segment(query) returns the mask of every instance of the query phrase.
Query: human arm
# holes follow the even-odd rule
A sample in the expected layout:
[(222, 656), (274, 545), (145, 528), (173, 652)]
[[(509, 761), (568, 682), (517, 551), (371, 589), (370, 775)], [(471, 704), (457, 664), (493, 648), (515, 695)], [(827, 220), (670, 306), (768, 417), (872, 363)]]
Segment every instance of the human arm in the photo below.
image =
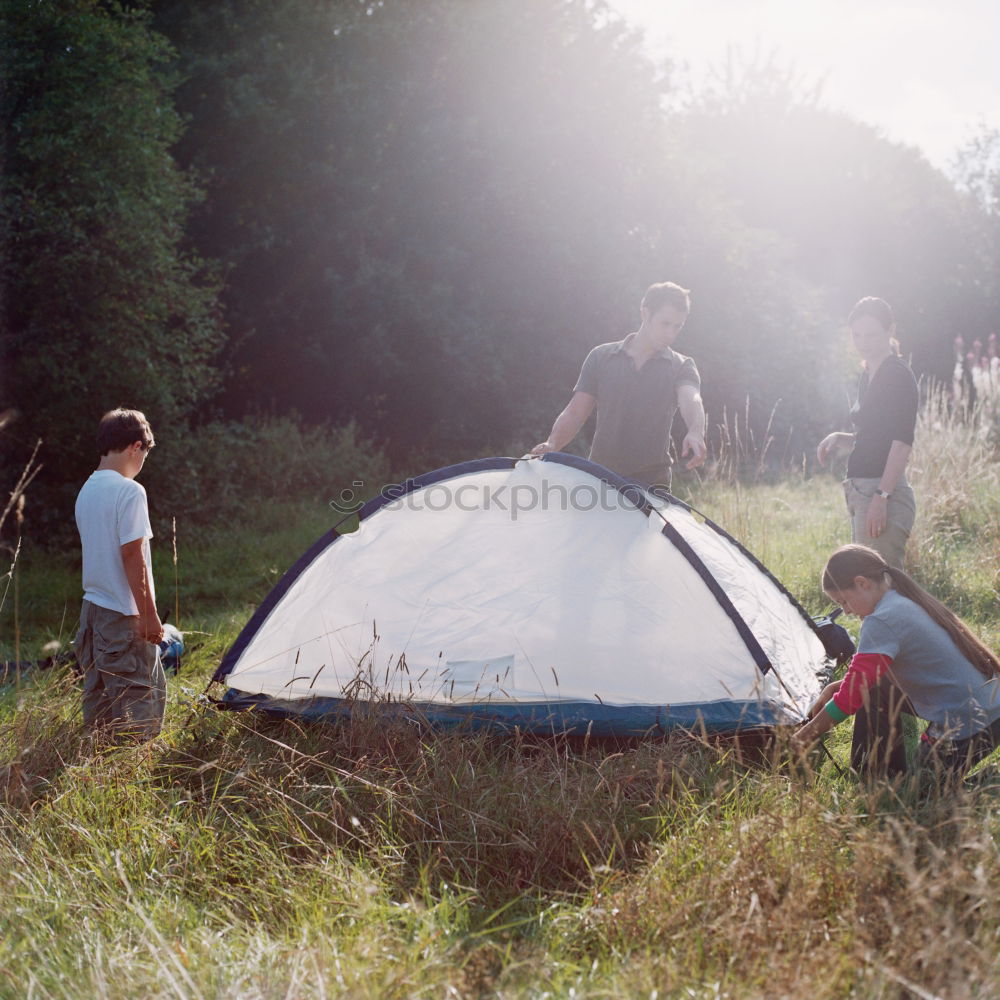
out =
[(811, 706), (808, 713), (809, 721), (797, 730), (792, 737), (792, 747), (801, 753), (805, 751), (818, 739), (836, 724), (830, 715), (824, 711), (826, 705), (839, 690), (842, 681), (834, 681), (824, 687), (820, 694)]
[(834, 681), (826, 685), (812, 705), (809, 710), (808, 715), (810, 719), (814, 718), (837, 693), (841, 685), (842, 681)]
[(887, 526), (888, 497), (881, 494), (891, 494), (901, 479), (913, 447), (899, 440), (893, 440), (879, 484), (879, 491), (872, 497), (867, 516), (867, 530), (870, 537), (878, 538)]
[(684, 457), (691, 453), (691, 458), (686, 465), (686, 469), (693, 469), (702, 465), (707, 457), (707, 449), (705, 441), (705, 413), (699, 387), (688, 383), (683, 383), (677, 388), (678, 400), (678, 407), (687, 427), (687, 433), (683, 439), (681, 455)]
[(540, 455), (553, 451), (560, 451), (573, 440), (593, 411), (596, 404), (596, 397), (587, 392), (576, 391), (564, 409), (557, 417), (546, 441), (540, 443), (531, 450), (531, 455)]
[(832, 716), (822, 708), (805, 724), (793, 734), (791, 740), (793, 749), (800, 753), (807, 751), (812, 745), (835, 726), (837, 722)]
[(855, 436), (852, 432), (836, 431), (824, 437), (817, 447), (817, 458), (820, 466), (825, 466), (831, 452), (852, 447), (855, 441)]
[(867, 691), (884, 677), (892, 663), (892, 658), (884, 654), (868, 653), (858, 653), (853, 658), (843, 681), (828, 684), (811, 707), (809, 721), (797, 730), (792, 738), (792, 746), (800, 752), (805, 751), (818, 739), (840, 722), (852, 715), (864, 704)]
[(144, 538), (139, 538), (122, 545), (120, 549), (125, 574), (139, 613), (139, 634), (150, 643), (159, 643), (163, 636), (163, 629), (153, 599), (150, 570), (146, 563), (143, 548)]

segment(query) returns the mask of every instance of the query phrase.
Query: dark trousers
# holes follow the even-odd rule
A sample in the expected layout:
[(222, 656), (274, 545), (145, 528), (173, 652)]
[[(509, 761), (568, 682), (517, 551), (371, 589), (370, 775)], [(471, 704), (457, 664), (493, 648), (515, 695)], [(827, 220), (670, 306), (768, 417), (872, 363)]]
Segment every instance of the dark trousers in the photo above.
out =
[(904, 740), (903, 714), (915, 715), (912, 705), (899, 688), (886, 677), (866, 691), (864, 703), (855, 715), (851, 754), (851, 767), (859, 773), (874, 776), (891, 777), (906, 773), (907, 763)]
[[(851, 754), (851, 767), (858, 772), (869, 776), (893, 777), (908, 771), (904, 740), (903, 715), (916, 715), (910, 702), (899, 688), (888, 678), (884, 678), (866, 693), (865, 703), (855, 715)], [(1000, 718), (992, 725), (968, 738), (959, 740), (943, 739), (935, 741), (921, 740), (919, 762), (921, 767), (936, 770), (950, 777), (960, 777), (991, 753), (1000, 743)]]

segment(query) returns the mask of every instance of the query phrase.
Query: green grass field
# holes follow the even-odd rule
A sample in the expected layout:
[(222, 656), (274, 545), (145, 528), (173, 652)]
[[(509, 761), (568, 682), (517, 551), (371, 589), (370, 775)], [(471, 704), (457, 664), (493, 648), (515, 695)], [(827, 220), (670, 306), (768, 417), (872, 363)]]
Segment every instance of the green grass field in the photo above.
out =
[[(280, 573), (330, 524), (325, 506), (280, 506), (210, 530), (178, 524), (176, 576), (169, 537), (157, 537), (155, 570), (161, 606), (176, 606), (191, 651), (170, 692), (165, 733), (148, 746), (94, 751), (79, 731), (79, 693), (69, 675), (49, 670), (0, 693), (0, 997), (26, 997), (291, 997), (990, 998), (1000, 996), (1000, 772), (991, 760), (958, 793), (936, 794), (911, 787), (866, 786), (817, 757), (815, 770), (742, 763), (732, 750), (681, 737), (611, 750), (485, 734), (437, 733), (362, 717), (343, 727), (305, 726), (216, 710), (196, 703), (219, 659)], [(996, 459), (969, 442), (957, 459), (940, 432), (925, 428), (912, 468), (922, 514), (911, 552), (915, 573), (998, 647), (997, 570), (1000, 566), (1000, 494)], [(817, 579), (825, 557), (848, 530), (836, 479), (798, 475), (776, 484), (707, 483), (692, 489), (691, 501), (746, 543), (815, 614), (828, 608)], [(77, 559), (25, 545), (17, 566), (17, 627), (22, 659), (40, 657), (46, 644), (72, 638), (79, 592)], [(9, 586), (0, 613), (3, 656), (14, 654), (14, 585)], [(835, 760), (845, 764), (849, 725), (828, 741)]]

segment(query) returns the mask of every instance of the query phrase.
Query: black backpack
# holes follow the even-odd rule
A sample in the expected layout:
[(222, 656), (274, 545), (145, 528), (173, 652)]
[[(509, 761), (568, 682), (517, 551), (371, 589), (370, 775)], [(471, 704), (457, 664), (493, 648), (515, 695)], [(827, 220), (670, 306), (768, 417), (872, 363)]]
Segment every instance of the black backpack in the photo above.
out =
[(855, 653), (856, 647), (847, 630), (835, 621), (842, 612), (842, 608), (837, 608), (825, 616), (819, 616), (812, 618), (828, 656), (840, 665), (848, 661)]

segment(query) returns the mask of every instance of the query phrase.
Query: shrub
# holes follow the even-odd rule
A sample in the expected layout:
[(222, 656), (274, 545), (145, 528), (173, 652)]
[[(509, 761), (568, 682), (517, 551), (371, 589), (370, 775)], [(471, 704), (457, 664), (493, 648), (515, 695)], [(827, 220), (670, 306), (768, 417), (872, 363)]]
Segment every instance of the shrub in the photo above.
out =
[(246, 513), (251, 506), (275, 500), (300, 500), (324, 504), (354, 483), (364, 483), (353, 491), (360, 495), (374, 494), (388, 480), (390, 468), (379, 446), (361, 436), (354, 422), (340, 427), (306, 427), (292, 417), (258, 417), (239, 422), (212, 422), (177, 437), (161, 431), (151, 460), (143, 471), (142, 480), (147, 487), (154, 517), (181, 517), (205, 525), (226, 517)]

